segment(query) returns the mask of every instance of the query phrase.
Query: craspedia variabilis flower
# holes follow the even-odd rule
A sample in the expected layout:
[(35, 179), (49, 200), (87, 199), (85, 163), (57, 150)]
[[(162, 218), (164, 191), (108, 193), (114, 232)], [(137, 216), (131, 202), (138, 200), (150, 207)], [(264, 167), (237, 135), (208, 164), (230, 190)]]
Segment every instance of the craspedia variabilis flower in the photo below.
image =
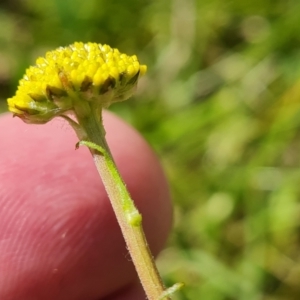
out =
[(128, 56), (109, 46), (95, 43), (81, 43), (77, 42), (67, 47), (61, 47), (53, 51), (46, 52), (45, 57), (41, 57), (36, 60), (36, 65), (28, 68), (24, 77), (20, 80), (18, 89), (15, 96), (7, 100), (9, 109), (14, 115), (19, 117), (27, 123), (46, 123), (54, 117), (72, 111), (78, 112), (78, 107), (84, 107), (84, 102), (97, 109), (109, 106), (111, 103), (128, 99), (134, 93), (138, 78), (146, 72), (146, 65), (140, 65), (136, 56)]

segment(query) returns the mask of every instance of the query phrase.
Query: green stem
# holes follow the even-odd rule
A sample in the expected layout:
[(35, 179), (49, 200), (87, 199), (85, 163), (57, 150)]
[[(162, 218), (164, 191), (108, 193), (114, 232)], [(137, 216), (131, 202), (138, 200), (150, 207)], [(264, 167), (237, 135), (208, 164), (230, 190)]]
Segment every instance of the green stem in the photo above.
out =
[(78, 120), (80, 125), (85, 131), (88, 141), (83, 141), (79, 144), (88, 146), (92, 154), (98, 171), (101, 177), (115, 213), (123, 235), (132, 259), (143, 287), (149, 300), (170, 299), (165, 289), (152, 256), (146, 240), (142, 225), (142, 218), (134, 204), (119, 173), (112, 157), (108, 146), (105, 139), (105, 132), (100, 117), (95, 113), (91, 113), (88, 117)]

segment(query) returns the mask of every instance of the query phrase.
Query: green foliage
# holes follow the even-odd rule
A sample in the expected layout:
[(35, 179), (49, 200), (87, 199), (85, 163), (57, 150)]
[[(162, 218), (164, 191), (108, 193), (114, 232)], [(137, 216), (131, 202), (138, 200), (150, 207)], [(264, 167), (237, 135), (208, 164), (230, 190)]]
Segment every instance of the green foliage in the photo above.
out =
[(0, 11), (0, 109), (2, 109), (5, 98), (12, 95), (25, 67), (33, 62), (35, 57), (51, 49), (77, 41), (107, 43), (125, 53), (136, 54), (149, 68), (148, 75), (141, 81), (137, 96), (132, 100), (111, 107), (139, 129), (159, 153), (171, 183), (175, 207), (175, 228), (168, 246), (158, 260), (168, 286), (183, 280), (186, 285), (176, 299), (211, 299), (215, 300), (300, 299), (300, 138), (300, 36), (299, 31), (300, 1), (266, 0), (223, 1), (219, 0), (128, 1), (1, 1)]

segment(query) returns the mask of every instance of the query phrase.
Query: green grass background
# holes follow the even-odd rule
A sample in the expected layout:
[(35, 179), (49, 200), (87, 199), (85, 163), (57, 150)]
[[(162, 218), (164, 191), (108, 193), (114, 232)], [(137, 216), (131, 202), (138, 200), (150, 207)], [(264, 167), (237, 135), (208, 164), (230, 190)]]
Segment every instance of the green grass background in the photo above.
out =
[(25, 0), (2, 0), (0, 4), (0, 111), (6, 111), (5, 99), (13, 95), (19, 79), (27, 66), (33, 63), (36, 57), (54, 48), (67, 45), (76, 41), (106, 43), (128, 54), (137, 54), (141, 62), (148, 65), (148, 74), (141, 80), (136, 96), (129, 101), (112, 106), (111, 109), (135, 126), (153, 146), (160, 156), (170, 182), (174, 201), (174, 230), (167, 247), (158, 259), (167, 286), (182, 280), (187, 285), (174, 299), (217, 300), (300, 299), (300, 74), (300, 0), (190, 0), (154, 1), (55, 0), (47, 1)]

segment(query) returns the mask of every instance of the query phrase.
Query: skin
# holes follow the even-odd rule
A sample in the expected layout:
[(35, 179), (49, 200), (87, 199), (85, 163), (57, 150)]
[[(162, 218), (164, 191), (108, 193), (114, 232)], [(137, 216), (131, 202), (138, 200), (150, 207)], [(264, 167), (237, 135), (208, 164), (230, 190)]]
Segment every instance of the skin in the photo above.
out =
[[(98, 300), (102, 299), (123, 300), (135, 300), (145, 299), (145, 295), (140, 285), (110, 204), (88, 149), (83, 147), (75, 151), (75, 145), (78, 140), (71, 128), (62, 119), (58, 118), (45, 125), (28, 125), (8, 114), (0, 115), (0, 300)], [(172, 211), (167, 182), (157, 158), (144, 140), (135, 130), (111, 113), (104, 112), (104, 123), (107, 133), (107, 139), (116, 162), (131, 194), (143, 216), (144, 229), (153, 254), (157, 255), (164, 245), (171, 227)]]

